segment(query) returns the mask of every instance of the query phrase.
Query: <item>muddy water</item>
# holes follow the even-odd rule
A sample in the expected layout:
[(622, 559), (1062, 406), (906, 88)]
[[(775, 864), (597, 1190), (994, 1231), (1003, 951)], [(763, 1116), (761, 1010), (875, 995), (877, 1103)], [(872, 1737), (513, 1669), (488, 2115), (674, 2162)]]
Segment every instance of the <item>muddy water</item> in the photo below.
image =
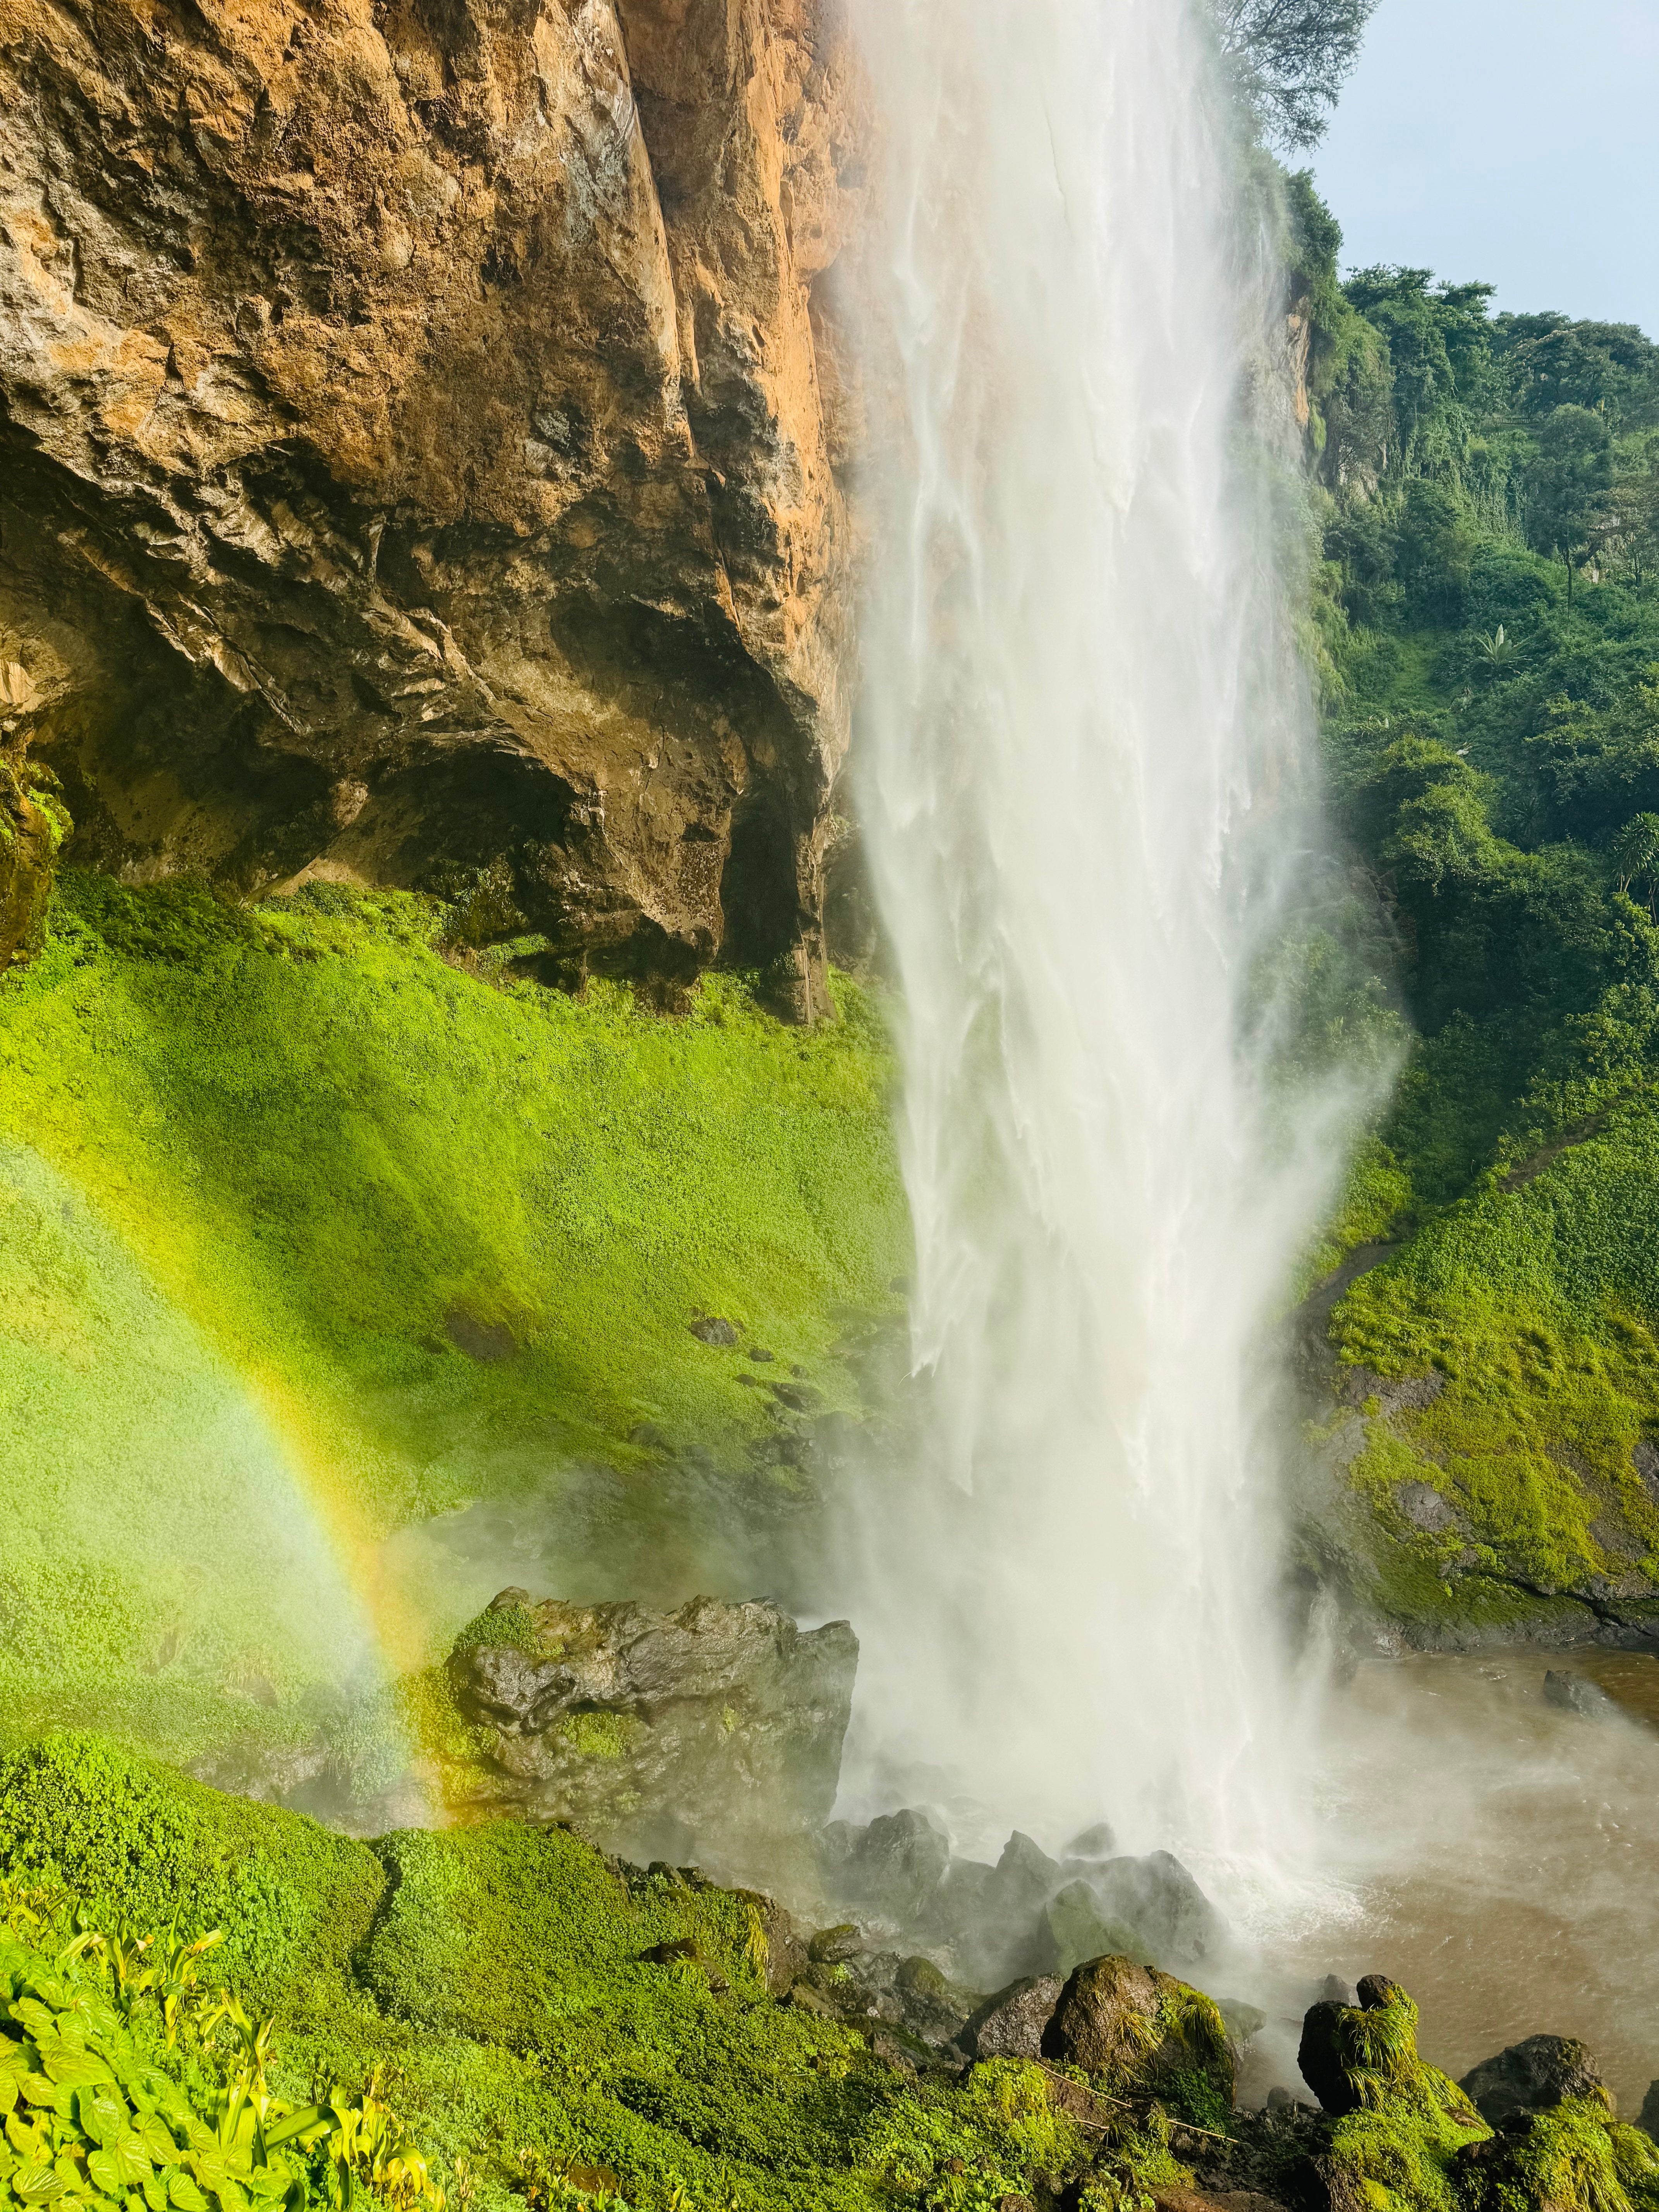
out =
[[(1659, 1657), (1601, 1652), (1555, 1657), (1533, 1653), (1486, 1658), (1428, 1656), (1368, 1664), (1330, 1699), (1327, 1756), (1317, 1790), (1331, 1880), (1316, 1901), (1276, 1927), (1265, 1927), (1255, 1971), (1238, 1960), (1234, 1979), (1273, 2016), (1249, 2051), (1241, 2088), (1254, 2103), (1276, 2081), (1303, 2094), (1294, 2057), (1300, 2014), (1328, 1972), (1351, 1983), (1368, 1971), (1389, 1973), (1419, 2000), (1424, 2055), (1455, 2076), (1512, 2042), (1540, 2031), (1581, 2037), (1599, 2056), (1622, 2113), (1633, 2118), (1659, 2069)], [(1541, 1683), (1551, 1664), (1591, 1676), (1619, 1703), (1615, 1714), (1591, 1719), (1546, 1703)]]

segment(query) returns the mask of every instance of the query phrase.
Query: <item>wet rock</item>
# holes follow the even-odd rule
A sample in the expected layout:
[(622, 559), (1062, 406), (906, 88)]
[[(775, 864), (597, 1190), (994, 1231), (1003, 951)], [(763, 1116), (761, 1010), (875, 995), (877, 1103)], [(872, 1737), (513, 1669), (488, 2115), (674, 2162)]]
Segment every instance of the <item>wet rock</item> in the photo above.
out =
[(1234, 2100), (1234, 2064), (1222, 2020), (1212, 2001), (1160, 1971), (1121, 1957), (1107, 1957), (1080, 1966), (1069, 1976), (1042, 2038), (1042, 2056), (1060, 2066), (1078, 2066), (1109, 2086), (1154, 2094), (1182, 2075), (1205, 2080), (1228, 2109)]
[(1242, 2055), (1266, 2025), (1268, 2016), (1265, 2010), (1243, 2000), (1224, 1997), (1215, 2000), (1236, 2056)]
[(1586, 2045), (1577, 2040), (1540, 2033), (1509, 2047), (1473, 2069), (1459, 2083), (1491, 2127), (1499, 2127), (1522, 2112), (1547, 2110), (1567, 2098), (1597, 2094), (1603, 2089), (1600, 2072)]
[(1659, 2080), (1656, 2080), (1649, 2086), (1636, 2124), (1646, 2132), (1655, 2142), (1659, 2142)]
[(1311, 2112), (1315, 2108), (1296, 2096), (1292, 2090), (1282, 2085), (1275, 2085), (1267, 2090), (1264, 2109), (1270, 2112)]
[(1632, 1449), (1632, 1466), (1649, 1498), (1659, 1504), (1659, 1445), (1649, 1439), (1642, 1439)]
[(995, 1868), (1006, 1911), (1027, 1906), (1034, 1910), (1042, 1905), (1058, 1887), (1061, 1878), (1060, 1869), (1030, 1837), (1017, 1830), (1011, 1834)]
[(1310, 2007), (1304, 2018), (1297, 2058), (1302, 2075), (1328, 2113), (1340, 2115), (1361, 2109), (1379, 2092), (1409, 2091), (1421, 2084), (1422, 2067), (1416, 2051), (1417, 2006), (1406, 1991), (1385, 1976), (1370, 1974), (1359, 1979), (1356, 2007), (1322, 1999)]
[(1618, 1712), (1616, 1702), (1592, 1680), (1571, 1669), (1547, 1669), (1543, 1681), (1543, 1698), (1550, 1705), (1588, 1718), (1607, 1718)]
[(1044, 1912), (1044, 1924), (1050, 1940), (1052, 1971), (1063, 1977), (1085, 1960), (1111, 1954), (1124, 1955), (1150, 1966), (1156, 1961), (1134, 1929), (1106, 1917), (1093, 1887), (1079, 1880), (1066, 1885), (1050, 1900)]
[(700, 1316), (690, 1324), (690, 1332), (702, 1343), (712, 1347), (726, 1348), (735, 1346), (738, 1340), (738, 1332), (729, 1320), (717, 1316)]
[(1115, 1834), (1109, 1823), (1103, 1820), (1084, 1830), (1066, 1846), (1065, 1857), (1066, 1861), (1092, 1861), (1110, 1859), (1116, 1852)]
[(922, 1810), (906, 1808), (873, 1820), (852, 1844), (842, 1876), (848, 1894), (904, 1926), (919, 1922), (943, 1881), (950, 1859), (949, 1841)]
[(845, 1621), (805, 1632), (769, 1601), (730, 1606), (703, 1597), (665, 1614), (627, 1603), (586, 1607), (551, 1599), (529, 1607), (520, 1592), (504, 1594), (490, 1613), (511, 1613), (501, 1640), (459, 1645), (448, 1665), (460, 1709), (486, 1733), (485, 1752), (462, 1803), (541, 1819), (571, 1819), (632, 1856), (690, 1860), (707, 1843), (733, 1850), (744, 1840), (801, 1831), (821, 1824), (833, 1802), (857, 1662), (857, 1640)]
[(770, 1364), (774, 1362), (775, 1355), (769, 1350), (757, 1345), (750, 1346), (748, 1355), (751, 1361), (761, 1364)]
[(1419, 1480), (1399, 1483), (1394, 1493), (1399, 1510), (1412, 1527), (1424, 1533), (1436, 1534), (1461, 1526), (1459, 1516), (1451, 1504), (1436, 1487)]
[(978, 1995), (954, 1984), (935, 1962), (921, 1955), (865, 1948), (849, 1954), (829, 1973), (811, 1971), (805, 1978), (826, 1996), (839, 2016), (854, 2024), (879, 2023), (910, 2039), (913, 2057), (955, 2047), (969, 2017), (979, 2001)]
[(1170, 1854), (1160, 1850), (1140, 1858), (1121, 1857), (1107, 1861), (1089, 1875), (1088, 1884), (1102, 1921), (1132, 1931), (1136, 1948), (1155, 1960), (1173, 1964), (1197, 1963), (1215, 1952), (1225, 1940), (1226, 1923), (1183, 1865)]
[(975, 2059), (999, 2057), (1036, 2059), (1042, 2054), (1042, 2035), (1059, 2002), (1065, 1984), (1059, 1976), (1024, 1977), (994, 1995), (970, 2016), (957, 2038), (961, 2048)]
[(1328, 1974), (1320, 1987), (1319, 2000), (1345, 2006), (1352, 2006), (1357, 2001), (1356, 1993), (1352, 1986), (1334, 1974)]

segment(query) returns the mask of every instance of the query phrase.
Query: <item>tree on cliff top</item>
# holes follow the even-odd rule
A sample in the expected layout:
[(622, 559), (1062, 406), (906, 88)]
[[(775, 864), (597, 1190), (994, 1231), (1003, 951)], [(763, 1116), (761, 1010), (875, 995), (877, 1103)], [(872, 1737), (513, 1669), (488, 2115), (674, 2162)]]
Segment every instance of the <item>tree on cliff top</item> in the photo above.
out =
[(1240, 92), (1266, 137), (1290, 149), (1308, 148), (1320, 140), (1341, 86), (1357, 60), (1364, 33), (1377, 0), (1214, 0), (1223, 52)]

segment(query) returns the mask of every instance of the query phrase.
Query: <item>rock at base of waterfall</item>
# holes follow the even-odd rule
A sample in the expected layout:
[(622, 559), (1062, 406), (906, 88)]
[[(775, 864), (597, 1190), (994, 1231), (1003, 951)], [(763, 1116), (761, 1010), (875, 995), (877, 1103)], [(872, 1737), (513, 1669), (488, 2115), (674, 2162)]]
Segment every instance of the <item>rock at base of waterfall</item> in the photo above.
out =
[(1588, 1677), (1569, 1669), (1549, 1669), (1545, 1674), (1542, 1692), (1545, 1701), (1558, 1708), (1568, 1711), (1587, 1718), (1607, 1718), (1619, 1711), (1615, 1700)]
[(1087, 1862), (1109, 1859), (1116, 1855), (1116, 1835), (1109, 1823), (1103, 1820), (1084, 1830), (1066, 1847), (1065, 1859)]
[(834, 1822), (825, 1832), (824, 1860), (837, 1895), (902, 1928), (920, 1923), (945, 1877), (951, 1858), (948, 1838), (924, 1810), (909, 1808), (876, 1819), (860, 1830)]
[(1659, 2143), (1659, 2080), (1654, 2080), (1646, 2092), (1636, 2124), (1655, 2141)]
[(701, 1597), (667, 1614), (629, 1603), (582, 1606), (552, 1599), (532, 1606), (520, 1591), (504, 1592), (460, 1641), (448, 1664), (458, 1705), (484, 1734), (483, 1754), (465, 1803), (537, 1819), (573, 1820), (630, 1858), (684, 1861), (711, 1852), (742, 1855), (757, 1838), (797, 1835), (821, 1826), (833, 1804), (857, 1663), (858, 1641), (846, 1621), (807, 1632), (769, 1601), (730, 1605)]
[[(1081, 1957), (1115, 1948), (1150, 1963), (1179, 1966), (1197, 1963), (1213, 1954), (1225, 1941), (1226, 1924), (1186, 1868), (1169, 1852), (1158, 1851), (1140, 1858), (1122, 1856), (1101, 1862), (1055, 1894), (1048, 1908), (1049, 1928), (1060, 1949), (1073, 1948), (1073, 1965)], [(1091, 1913), (1103, 1936), (1089, 1951), (1087, 1921)]]
[(1121, 1922), (1108, 1918), (1091, 1885), (1078, 1880), (1061, 1888), (1045, 1908), (1044, 1924), (1052, 1953), (1052, 1972), (1062, 1977), (1086, 1960), (1109, 1954), (1122, 1955), (1148, 1966), (1156, 1961), (1135, 1930)]
[(1237, 2057), (1242, 2056), (1267, 2024), (1268, 2014), (1262, 2008), (1240, 1999), (1223, 1997), (1216, 1999), (1217, 2008), (1222, 2017), (1230, 2043)]
[(1226, 2110), (1234, 2101), (1234, 2064), (1224, 2024), (1212, 2001), (1169, 1975), (1123, 1957), (1104, 1957), (1080, 1965), (1066, 1979), (1055, 2008), (1041, 2037), (1042, 2057), (1058, 2065), (1076, 2066), (1127, 2089), (1155, 2094), (1181, 2076), (1199, 2077), (1211, 2084)]
[(960, 2046), (969, 2057), (981, 2060), (1000, 2057), (1034, 2060), (1042, 2055), (1042, 2037), (1058, 2004), (1064, 1984), (1059, 1976), (1024, 1977), (994, 1995), (971, 2015), (957, 2039)]
[(1571, 2097), (1597, 2094), (1603, 2087), (1600, 2069), (1585, 2045), (1575, 2039), (1540, 2033), (1505, 2049), (1463, 2075), (1459, 2084), (1491, 2127), (1498, 2127), (1525, 2112), (1547, 2110)]

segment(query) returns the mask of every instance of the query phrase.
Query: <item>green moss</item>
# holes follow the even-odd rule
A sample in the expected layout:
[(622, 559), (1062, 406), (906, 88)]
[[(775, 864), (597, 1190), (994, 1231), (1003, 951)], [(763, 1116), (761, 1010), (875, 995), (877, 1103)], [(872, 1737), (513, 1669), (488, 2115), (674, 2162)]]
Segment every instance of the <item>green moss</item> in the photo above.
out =
[(1334, 2009), (1328, 2028), (1334, 2057), (1358, 2105), (1334, 2121), (1324, 2160), (1344, 2201), (1361, 2200), (1374, 2212), (1453, 2212), (1458, 2202), (1456, 2160), (1460, 2152), (1491, 2133), (1462, 2089), (1421, 2058), (1417, 2050), (1418, 2007), (1405, 1990), (1386, 1983), (1370, 2004)]
[(390, 1837), (371, 1850), (329, 1838), (294, 1815), (224, 1798), (106, 1745), (79, 1743), (29, 1753), (0, 1773), (0, 1807), (39, 1858), (52, 1820), (69, 1822), (76, 1869), (114, 1913), (143, 1922), (159, 1901), (223, 1921), (231, 1935), (220, 1953), (238, 1986), (254, 1985), (276, 2008), (272, 2076), (286, 2095), (325, 2075), (351, 2091), (376, 2074), (446, 2186), (500, 2212), (566, 2162), (616, 2174), (625, 2202), (644, 2212), (690, 2205), (703, 2212), (874, 2212), (899, 2206), (973, 2212), (1074, 2176), (1087, 2155), (1078, 2130), (1050, 2107), (1041, 2069), (1006, 2062), (976, 2068), (965, 2083), (913, 2080), (873, 2059), (860, 2034), (766, 1996), (750, 1901), (739, 1895), (617, 1869), (572, 1832), (504, 1823)]
[[(1393, 1547), (1387, 1602), (1415, 1612), (1435, 1609), (1429, 1585), (1495, 1577), (1544, 1596), (1635, 1574), (1659, 1597), (1659, 1510), (1638, 1474), (1634, 1449), (1659, 1424), (1659, 1114), (1635, 1101), (1514, 1188), (1492, 1186), (1431, 1219), (1401, 1255), (1359, 1279), (1336, 1310), (1331, 1330), (1341, 1357), (1387, 1377), (1432, 1375), (1440, 1386), (1431, 1402), (1373, 1423), (1352, 1480), (1377, 1510)], [(1430, 1538), (1416, 1534), (1395, 1504), (1401, 1481), (1426, 1481), (1454, 1508), (1457, 1525)]]
[[(766, 1382), (790, 1370), (822, 1410), (859, 1411), (860, 1385), (842, 1352), (858, 1317), (894, 1315), (908, 1237), (888, 1118), (890, 1063), (879, 1019), (854, 985), (837, 984), (843, 1019), (807, 1034), (772, 1021), (736, 977), (706, 979), (683, 1019), (641, 1012), (624, 991), (594, 985), (583, 1003), (507, 978), (494, 985), (447, 961), (434, 944), (445, 913), (431, 901), (338, 890), (241, 909), (185, 881), (135, 891), (70, 873), (40, 959), (0, 985), (0, 1507), (9, 1531), (0, 1583), (7, 1628), (0, 1687), (13, 1726), (94, 1717), (179, 1756), (239, 1733), (292, 1739), (313, 1727), (307, 1686), (348, 1674), (369, 1631), (408, 1668), (448, 1643), (452, 1580), (436, 1576), (403, 1612), (374, 1597), (365, 1620), (353, 1594), (373, 1591), (383, 1535), (411, 1520), (537, 1486), (541, 1511), (599, 1467), (612, 1471), (620, 1514), (695, 1558), (698, 1531), (667, 1528), (660, 1437), (741, 1474), (749, 1518), (799, 1498), (795, 1413)], [(698, 1312), (720, 1313), (786, 1363), (766, 1370), (690, 1334)]]
[(623, 1758), (641, 1724), (628, 1715), (594, 1711), (570, 1714), (558, 1724), (556, 1734), (575, 1752), (583, 1756), (608, 1759)]
[(61, 1881), (98, 1915), (113, 1916), (141, 1932), (178, 1926), (188, 1933), (222, 1928), (226, 1936), (215, 1965), (255, 2006), (270, 2007), (309, 1984), (339, 1984), (380, 1903), (386, 1875), (370, 1850), (296, 1815), (215, 1791), (96, 1737), (67, 1734), (47, 1738), (0, 1760), (0, 1874)]

